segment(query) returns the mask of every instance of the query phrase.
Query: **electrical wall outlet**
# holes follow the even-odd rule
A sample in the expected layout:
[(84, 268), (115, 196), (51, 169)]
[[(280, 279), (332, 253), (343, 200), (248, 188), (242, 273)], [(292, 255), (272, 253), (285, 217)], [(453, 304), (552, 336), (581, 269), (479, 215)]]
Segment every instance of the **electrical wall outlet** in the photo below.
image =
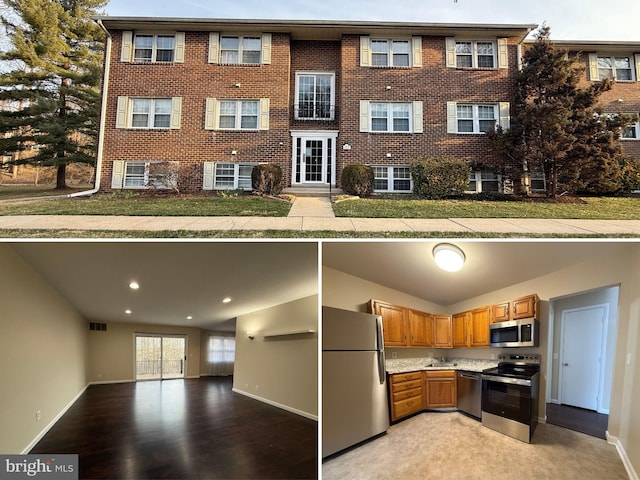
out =
[(41, 412), (42, 411), (38, 410), (36, 412), (36, 420), (37, 422), (41, 421)]
[(397, 352), (392, 352), (391, 355), (392, 358), (395, 359), (397, 358)]

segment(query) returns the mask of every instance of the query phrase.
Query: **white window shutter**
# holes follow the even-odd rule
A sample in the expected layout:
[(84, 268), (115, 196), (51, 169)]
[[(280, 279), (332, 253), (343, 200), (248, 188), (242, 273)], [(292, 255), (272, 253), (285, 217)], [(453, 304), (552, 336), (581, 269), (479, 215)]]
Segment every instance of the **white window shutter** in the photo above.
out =
[(122, 34), (121, 58), (121, 62), (132, 62), (133, 46), (133, 31), (123, 31)]
[(203, 190), (214, 190), (214, 184), (215, 162), (204, 162), (203, 181)]
[(184, 63), (185, 49), (185, 32), (176, 32), (175, 37), (175, 42), (174, 63)]
[(182, 97), (173, 97), (172, 100), (171, 122), (170, 129), (180, 129), (181, 127)]
[(217, 32), (210, 32), (209, 37), (208, 63), (213, 64), (219, 64), (219, 52), (220, 34)]
[(634, 55), (635, 65), (635, 72), (636, 76), (635, 80), (639, 82), (640, 82), (640, 53), (639, 55), (638, 53)]
[(262, 64), (271, 64), (272, 50), (272, 33), (264, 33), (262, 36)]
[(497, 38), (498, 64), (498, 68), (503, 69), (508, 68), (508, 47), (507, 38)]
[(260, 105), (259, 130), (269, 130), (269, 116), (270, 98), (261, 98), (260, 101)]
[(359, 132), (370, 132), (369, 119), (369, 101), (365, 100), (360, 100), (360, 125)]
[(116, 128), (122, 129), (127, 128), (128, 124), (128, 107), (129, 101), (128, 97), (124, 96), (119, 96), (117, 99), (116, 124)]
[(412, 55), (413, 67), (420, 68), (423, 66), (422, 57), (422, 37), (418, 36), (412, 38)]
[(599, 73), (597, 57), (597, 53), (589, 53), (588, 57), (589, 61), (589, 76), (591, 81), (599, 81)]
[(218, 115), (217, 116), (218, 105), (218, 101), (214, 98), (207, 98), (205, 104), (205, 130), (215, 130), (217, 125), (217, 121)]
[(122, 189), (123, 185), (124, 177), (125, 162), (121, 160), (113, 160), (112, 176), (112, 180), (111, 189)]
[(370, 37), (366, 36), (360, 36), (360, 66), (367, 67), (371, 66), (371, 46)]
[(447, 102), (447, 133), (457, 133), (457, 106), (456, 102)]
[(424, 133), (423, 118), (423, 101), (414, 101), (412, 105), (413, 113), (413, 133)]
[(508, 130), (510, 127), (510, 106), (509, 102), (499, 102), (499, 124), (503, 130)]
[(456, 68), (457, 64), (456, 59), (456, 43), (454, 37), (445, 37), (446, 57), (446, 67), (451, 68)]

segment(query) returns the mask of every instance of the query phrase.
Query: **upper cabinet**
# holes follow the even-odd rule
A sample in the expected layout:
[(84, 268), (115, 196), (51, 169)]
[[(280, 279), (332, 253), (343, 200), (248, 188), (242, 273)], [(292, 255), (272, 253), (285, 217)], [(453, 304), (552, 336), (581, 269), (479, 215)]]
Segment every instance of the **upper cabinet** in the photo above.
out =
[(508, 302), (503, 302), (499, 304), (495, 304), (490, 307), (491, 311), (491, 323), (493, 323), (511, 320), (510, 307), (511, 303), (507, 301)]
[(425, 312), (410, 309), (408, 310), (409, 332), (409, 345), (415, 347), (433, 347), (434, 334), (433, 321), (433, 315)]
[(452, 319), (451, 315), (433, 315), (434, 331), (434, 342), (433, 346), (437, 348), (452, 348)]
[(472, 347), (485, 347), (489, 346), (489, 332), (490, 314), (491, 308), (488, 306), (452, 315), (453, 348)]
[(490, 319), (491, 323), (528, 318), (534, 318), (538, 319), (539, 313), (539, 298), (536, 294), (532, 294), (511, 301), (495, 304), (490, 307)]
[(371, 304), (371, 312), (382, 317), (384, 337), (384, 345), (387, 347), (403, 347), (408, 346), (407, 337), (407, 327), (408, 309), (404, 307), (390, 304), (372, 299)]

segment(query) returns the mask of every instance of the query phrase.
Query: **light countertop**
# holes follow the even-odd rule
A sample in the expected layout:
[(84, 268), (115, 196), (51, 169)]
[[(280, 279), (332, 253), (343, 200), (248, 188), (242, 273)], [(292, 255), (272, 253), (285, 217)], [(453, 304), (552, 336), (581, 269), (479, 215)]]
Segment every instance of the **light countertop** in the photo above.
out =
[(390, 374), (404, 373), (413, 371), (430, 370), (460, 370), (476, 372), (481, 372), (486, 369), (497, 367), (498, 362), (493, 360), (458, 358), (450, 359), (448, 358), (445, 360), (447, 364), (453, 363), (455, 366), (427, 366), (441, 362), (441, 360), (429, 357), (421, 358), (386, 359), (386, 371)]

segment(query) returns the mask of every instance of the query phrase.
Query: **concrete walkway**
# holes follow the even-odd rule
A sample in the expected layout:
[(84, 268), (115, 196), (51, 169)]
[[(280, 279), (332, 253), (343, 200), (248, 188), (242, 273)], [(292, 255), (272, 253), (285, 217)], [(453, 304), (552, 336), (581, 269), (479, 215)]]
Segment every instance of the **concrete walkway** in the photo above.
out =
[(442, 232), (452, 236), (458, 233), (488, 233), (529, 235), (533, 234), (610, 235), (640, 235), (640, 220), (581, 220), (569, 219), (563, 220), (514, 218), (492, 219), (462, 218), (438, 219), (388, 219), (366, 218), (336, 218), (328, 198), (297, 197), (287, 217), (163, 217), (135, 216), (64, 216), (44, 215), (22, 216), (0, 216), (0, 229), (108, 230), (154, 231), (173, 230), (201, 231), (218, 230), (238, 231), (259, 230), (335, 231), (360, 232)]

